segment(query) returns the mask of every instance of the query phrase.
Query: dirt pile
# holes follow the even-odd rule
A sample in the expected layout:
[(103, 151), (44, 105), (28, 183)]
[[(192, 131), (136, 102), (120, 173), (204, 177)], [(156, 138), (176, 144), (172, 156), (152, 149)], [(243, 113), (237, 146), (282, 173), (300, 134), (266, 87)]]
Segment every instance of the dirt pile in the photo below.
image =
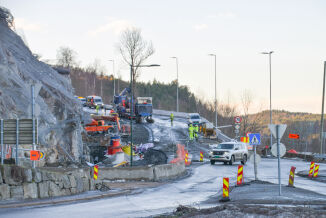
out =
[(36, 96), (36, 114), (38, 119), (39, 135), (39, 144), (42, 145), (46, 155), (46, 162), (49, 163), (63, 162), (67, 160), (75, 162), (80, 162), (86, 155), (86, 148), (84, 148), (81, 136), (81, 121), (89, 118), (83, 112), (81, 107), (74, 98), (70, 79), (69, 75), (61, 75), (46, 64), (37, 60), (29, 49), (22, 40), (12, 29), (13, 18), (8, 10), (0, 7), (0, 116), (2, 119), (31, 118), (31, 84), (36, 84), (36, 87), (39, 91)]

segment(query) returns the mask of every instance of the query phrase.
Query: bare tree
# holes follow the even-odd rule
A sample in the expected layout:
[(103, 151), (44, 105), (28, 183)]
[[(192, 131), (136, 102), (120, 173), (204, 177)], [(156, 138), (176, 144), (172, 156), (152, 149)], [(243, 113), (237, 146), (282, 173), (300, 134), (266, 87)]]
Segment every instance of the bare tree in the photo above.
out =
[(130, 66), (133, 66), (133, 81), (135, 84), (135, 80), (140, 76), (139, 70), (139, 66), (144, 63), (145, 60), (152, 55), (155, 51), (153, 46), (151, 42), (148, 42), (144, 40), (141, 34), (141, 30), (137, 28), (127, 28), (121, 35), (120, 42), (118, 46), (120, 52), (122, 56), (124, 61)]
[(57, 51), (57, 64), (62, 66), (65, 67), (69, 68), (75, 65), (76, 65), (76, 59), (77, 53), (75, 51), (68, 47), (60, 47)]

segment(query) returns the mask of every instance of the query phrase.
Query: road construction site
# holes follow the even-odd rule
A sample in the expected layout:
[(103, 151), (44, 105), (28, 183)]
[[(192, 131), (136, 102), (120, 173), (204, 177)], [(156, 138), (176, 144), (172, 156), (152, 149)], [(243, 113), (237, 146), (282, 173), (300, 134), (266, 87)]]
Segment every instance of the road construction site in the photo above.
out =
[[(277, 158), (263, 158), (258, 167), (258, 180), (255, 182), (253, 164), (249, 162), (243, 168), (244, 186), (236, 186), (238, 168), (239, 164), (227, 165), (219, 164), (211, 165), (206, 157), (203, 162), (199, 162), (199, 152), (203, 149), (208, 149), (209, 142), (197, 142), (188, 143), (187, 147), (192, 164), (187, 167), (187, 173), (178, 179), (168, 180), (164, 182), (154, 183), (142, 181), (111, 180), (104, 183), (111, 189), (101, 193), (115, 193), (115, 196), (89, 197), (99, 195), (97, 191), (75, 196), (74, 200), (66, 201), (61, 197), (54, 199), (56, 203), (48, 202), (24, 207), (24, 203), (17, 208), (11, 208), (9, 204), (4, 208), (0, 209), (1, 214), (5, 217), (59, 217), (72, 217), (91, 216), (96, 213), (96, 217), (144, 217), (160, 215), (172, 216), (177, 207), (180, 213), (186, 216), (212, 214), (216, 216), (220, 214), (248, 216), (252, 215), (273, 216), (282, 215), (295, 216), (300, 210), (302, 214), (319, 215), (325, 216), (326, 192), (326, 183), (312, 179), (305, 175), (299, 176), (295, 174), (294, 187), (286, 187), (289, 179), (289, 172), (292, 166), (296, 166), (296, 172), (304, 172), (308, 174), (310, 163), (296, 158), (281, 160), (281, 171), (282, 195), (278, 196)], [(172, 128), (169, 118), (163, 115), (154, 115), (155, 124), (145, 124), (137, 137), (143, 137), (148, 138), (149, 142), (154, 141), (155, 147), (165, 150), (170, 161), (174, 152), (171, 144), (177, 143), (186, 137), (187, 120), (183, 118), (176, 118)], [(223, 203), (219, 201), (222, 199), (223, 177), (228, 177), (230, 182), (230, 201)], [(319, 177), (324, 177), (326, 172), (321, 169)], [(320, 163), (320, 168), (325, 170), (326, 164)], [(187, 209), (180, 209), (179, 205), (184, 205)], [(216, 210), (212, 209), (202, 210), (206, 208), (212, 208), (216, 206)], [(254, 210), (257, 206), (265, 209)], [(101, 166), (98, 173), (101, 174)]]

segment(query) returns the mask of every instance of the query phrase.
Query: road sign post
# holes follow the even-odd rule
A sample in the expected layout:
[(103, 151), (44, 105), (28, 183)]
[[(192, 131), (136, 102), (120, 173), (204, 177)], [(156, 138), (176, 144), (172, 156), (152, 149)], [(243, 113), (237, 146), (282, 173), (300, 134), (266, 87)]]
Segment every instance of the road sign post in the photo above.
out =
[(256, 147), (258, 144), (259, 146), (261, 142), (261, 138), (259, 133), (255, 133), (253, 134), (249, 134), (249, 141), (250, 145), (253, 145), (254, 149), (254, 168), (255, 180), (257, 180), (257, 169), (256, 152)]
[(271, 124), (269, 126), (270, 130), (275, 138), (276, 138), (277, 142), (277, 149), (278, 167), (278, 174), (279, 190), (279, 194), (281, 197), (281, 176), (280, 159), (281, 156), (280, 151), (280, 140), (282, 137), (284, 133), (287, 126), (288, 125), (283, 124), (279, 125)]

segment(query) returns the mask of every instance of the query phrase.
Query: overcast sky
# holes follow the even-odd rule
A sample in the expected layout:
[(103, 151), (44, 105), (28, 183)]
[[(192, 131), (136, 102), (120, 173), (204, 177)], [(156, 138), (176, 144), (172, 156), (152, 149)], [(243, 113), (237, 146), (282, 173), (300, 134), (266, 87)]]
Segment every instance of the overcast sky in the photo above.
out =
[(207, 100), (214, 100), (214, 58), (207, 55), (214, 52), (217, 57), (217, 96), (220, 101), (240, 105), (240, 96), (246, 89), (252, 93), (254, 102), (252, 111), (269, 108), (269, 79), (268, 56), (259, 52), (272, 50), (272, 101), (273, 109), (283, 109), (298, 112), (321, 113), (323, 63), (326, 58), (326, 1), (290, 0), (164, 0), (54, 0), (0, 0), (0, 4), (10, 10), (14, 16), (17, 31), (24, 33), (29, 46), (34, 53), (41, 54), (44, 59), (55, 60), (57, 49), (61, 46), (67, 46), (78, 52), (78, 60), (82, 66), (86, 66), (98, 59), (105, 65), (108, 74), (112, 74), (112, 64), (108, 60), (113, 58), (116, 62), (116, 70), (125, 80), (129, 80), (129, 70), (123, 63), (116, 47), (119, 40), (119, 33), (128, 26), (141, 28), (144, 39), (151, 40), (156, 50), (155, 54), (146, 63), (160, 64), (162, 67), (143, 70), (140, 80), (145, 81), (159, 80), (166, 83), (176, 79), (176, 62), (169, 57), (176, 56), (179, 60), (179, 84), (189, 86), (196, 95)]

